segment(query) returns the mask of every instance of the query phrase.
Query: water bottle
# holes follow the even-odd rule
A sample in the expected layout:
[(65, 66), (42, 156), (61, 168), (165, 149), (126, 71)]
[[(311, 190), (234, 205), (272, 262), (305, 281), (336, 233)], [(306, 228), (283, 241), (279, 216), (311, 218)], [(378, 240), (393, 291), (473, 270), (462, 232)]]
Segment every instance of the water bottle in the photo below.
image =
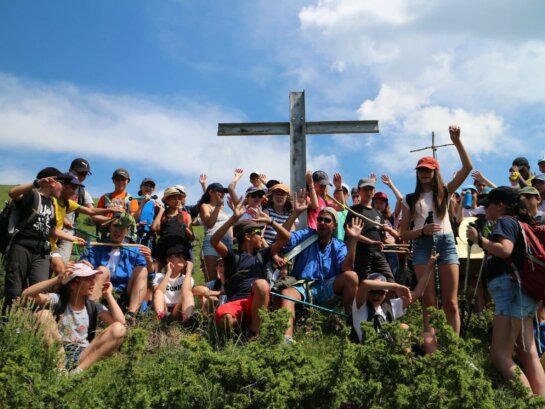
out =
[(465, 194), (463, 200), (463, 207), (466, 209), (471, 209), (473, 206), (473, 199), (471, 190), (467, 189), (469, 190), (465, 190)]

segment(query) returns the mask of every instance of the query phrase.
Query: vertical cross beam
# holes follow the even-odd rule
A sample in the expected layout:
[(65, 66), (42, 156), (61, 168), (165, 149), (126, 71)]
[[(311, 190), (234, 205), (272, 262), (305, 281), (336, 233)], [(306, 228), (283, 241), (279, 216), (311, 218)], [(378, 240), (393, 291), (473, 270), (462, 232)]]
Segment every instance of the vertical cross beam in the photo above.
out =
[[(290, 92), (290, 182), (290, 187), (292, 192), (296, 192), (296, 189), (305, 187), (306, 173), (306, 136), (305, 97), (304, 92)], [(306, 213), (302, 213), (299, 217), (300, 226), (306, 226), (307, 221), (307, 217)]]

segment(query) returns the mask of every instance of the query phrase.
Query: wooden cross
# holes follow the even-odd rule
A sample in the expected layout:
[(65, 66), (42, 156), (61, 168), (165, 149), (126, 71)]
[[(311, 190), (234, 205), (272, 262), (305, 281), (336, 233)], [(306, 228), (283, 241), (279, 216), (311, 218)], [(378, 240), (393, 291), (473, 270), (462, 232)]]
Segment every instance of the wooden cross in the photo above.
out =
[(437, 159), (436, 154), (437, 149), (443, 147), (450, 146), (454, 146), (454, 144), (452, 143), (440, 145), (435, 145), (435, 136), (433, 130), (432, 132), (432, 145), (430, 146), (410, 151), (411, 153), (425, 150), (430, 149), (432, 149), (432, 154), (434, 159)]
[[(305, 96), (304, 92), (290, 92), (290, 122), (238, 123), (219, 123), (217, 136), (264, 135), (290, 135), (290, 185), (292, 192), (301, 187), (305, 186), (306, 160), (306, 134), (334, 134), (379, 133), (378, 121), (374, 120), (356, 121), (337, 121), (305, 122)], [(301, 227), (306, 227), (306, 214), (299, 217)]]

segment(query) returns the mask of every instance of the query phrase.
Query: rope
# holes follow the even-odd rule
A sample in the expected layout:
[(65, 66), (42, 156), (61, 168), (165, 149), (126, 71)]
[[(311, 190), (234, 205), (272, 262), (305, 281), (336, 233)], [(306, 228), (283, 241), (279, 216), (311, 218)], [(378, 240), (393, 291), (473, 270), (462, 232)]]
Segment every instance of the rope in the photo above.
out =
[(361, 214), (356, 212), (346, 205), (338, 201), (333, 197), (326, 193), (326, 197), (331, 200), (336, 204), (340, 206), (344, 209), (356, 216), (361, 218), (373, 224), (380, 225), (382, 224)]
[(314, 308), (321, 311), (341, 316), (345, 318), (349, 317), (349, 315), (342, 312), (337, 311), (333, 310), (313, 304), (305, 302), (305, 301), (295, 299), (291, 297), (287, 296), (277, 293), (271, 291), (270, 294), (277, 297), (281, 298), (313, 308)]

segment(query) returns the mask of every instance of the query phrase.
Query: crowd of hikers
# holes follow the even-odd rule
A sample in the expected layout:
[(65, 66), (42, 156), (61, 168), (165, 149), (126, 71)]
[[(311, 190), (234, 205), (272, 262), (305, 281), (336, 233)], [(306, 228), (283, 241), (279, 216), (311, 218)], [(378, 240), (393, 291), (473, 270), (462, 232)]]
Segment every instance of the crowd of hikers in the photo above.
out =
[[(88, 160), (76, 158), (65, 173), (51, 166), (38, 172), (34, 181), (13, 187), (9, 192), (11, 201), (2, 212), (0, 250), (5, 253), (4, 317), (16, 302), (36, 305), (37, 322), (43, 326), (47, 345), (61, 345), (60, 366), (77, 374), (117, 350), (125, 337), (126, 327), (134, 324), (143, 310), (152, 309), (162, 324), (176, 322), (193, 329), (199, 322), (198, 315), (213, 315), (217, 330), (226, 334), (242, 331), (249, 341), (260, 337), (260, 309), (288, 309), (291, 318), (284, 336), (285, 344), (293, 344), (296, 316), (309, 307), (349, 317), (355, 342), (365, 342), (361, 322), (370, 321), (378, 332), (384, 323), (399, 319), (416, 299), (421, 298), (424, 309), (420, 353), (433, 353), (437, 347), (436, 333), (429, 320), (429, 307), (443, 308), (448, 323), (456, 334), (463, 334), (470, 309), (459, 310), (460, 298), (466, 301), (468, 278), (475, 290), (471, 305), (477, 315), (491, 298), (495, 311), (490, 352), (492, 362), (506, 379), (518, 377), (534, 393), (545, 397), (545, 375), (540, 360), (542, 345), (534, 330), (539, 334), (545, 286), (533, 283), (533, 293), (527, 286), (528, 236), (539, 237), (545, 218), (545, 156), (536, 163), (539, 168), (535, 173), (525, 157), (515, 158), (504, 181), (492, 181), (474, 167), (460, 137), (460, 127), (449, 127), (450, 138), (459, 155), (460, 167), (451, 180), (444, 180), (438, 160), (424, 156), (415, 163), (415, 192), (400, 193), (389, 175), (363, 177), (352, 189), (338, 172), (331, 176), (321, 170), (306, 172), (306, 186), (292, 192), (289, 186), (257, 171), (250, 173), (248, 188), (240, 190), (245, 171), (237, 167), (227, 187), (217, 182), (209, 183), (205, 174), (199, 175), (203, 193), (195, 205), (187, 205), (186, 189), (181, 185), (166, 187), (158, 198), (154, 178), (143, 178), (136, 195), (129, 194), (130, 172), (117, 168), (112, 175), (113, 191), (100, 196), (96, 207), (84, 184), (92, 171)], [(460, 267), (460, 259), (469, 257), (472, 245), (484, 250), (480, 271), (472, 275)], [(97, 227), (92, 234), (76, 228), (79, 213), (89, 216)], [(194, 261), (198, 258), (206, 283), (195, 286)], [(195, 246), (194, 226), (202, 226), (204, 232), (200, 246)], [(468, 244), (469, 254), (458, 254), (460, 237)], [(539, 254), (534, 254), (535, 265), (541, 268)], [(388, 191), (376, 191), (381, 181)], [(516, 353), (521, 371), (512, 358)]]

